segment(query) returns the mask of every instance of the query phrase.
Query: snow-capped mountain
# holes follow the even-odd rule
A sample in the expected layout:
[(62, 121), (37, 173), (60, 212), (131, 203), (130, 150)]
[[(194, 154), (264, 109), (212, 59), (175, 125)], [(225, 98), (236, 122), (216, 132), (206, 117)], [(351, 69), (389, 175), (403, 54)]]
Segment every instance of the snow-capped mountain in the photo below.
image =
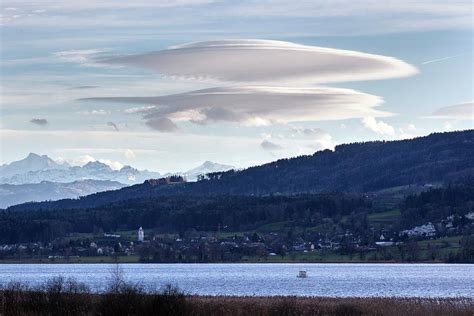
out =
[(47, 156), (45, 155), (40, 156), (34, 153), (30, 153), (27, 157), (21, 160), (0, 166), (0, 176), (1, 178), (13, 176), (17, 174), (24, 174), (30, 172), (55, 169), (62, 170), (69, 168), (71, 166), (66, 162), (61, 164), (56, 162)]
[(44, 181), (40, 183), (15, 185), (9, 184), (0, 184), (0, 208), (6, 208), (12, 205), (28, 202), (35, 201), (56, 200), (68, 198), (75, 198), (103, 191), (114, 190), (124, 187), (126, 185), (113, 181), (89, 180), (85, 180), (83, 181), (77, 181), (70, 183), (57, 183)]
[[(149, 179), (162, 177), (161, 173), (135, 169), (130, 166), (124, 166), (119, 170), (115, 170), (105, 163), (98, 161), (92, 161), (82, 166), (72, 166), (66, 162), (57, 162), (45, 155), (30, 153), (27, 157), (21, 160), (0, 166), (0, 209), (16, 204), (33, 201), (55, 200), (67, 198), (74, 198), (102, 191), (118, 189), (128, 185), (141, 183)], [(170, 173), (166, 175), (176, 174), (185, 176), (188, 181), (196, 181), (199, 175), (214, 172), (230, 170), (233, 166), (207, 161), (201, 165), (185, 172)]]
[[(217, 163), (212, 162), (210, 161), (206, 161), (201, 165), (197, 167), (184, 172), (172, 173), (174, 174), (181, 175), (185, 176), (187, 181), (196, 181), (199, 175), (204, 175), (208, 173), (210, 173), (230, 170), (235, 168), (234, 166)], [(168, 174), (166, 175), (170, 175), (172, 174)]]
[[(24, 159), (0, 166), (0, 184), (16, 184), (14, 185), (41, 183), (42, 181), (61, 183), (69, 183), (77, 181), (91, 180), (114, 181), (129, 185), (141, 183), (148, 179), (162, 177), (161, 173), (144, 170), (139, 170), (127, 165), (123, 167), (119, 170), (115, 170), (105, 163), (98, 161), (92, 161), (82, 166), (71, 166), (67, 162), (59, 163), (45, 155), (41, 156), (33, 153), (31, 153)], [(184, 172), (169, 173), (164, 176), (174, 174), (186, 176), (187, 181), (196, 181), (199, 175), (209, 173), (229, 170), (234, 168), (233, 166), (206, 161), (202, 165)]]
[(31, 153), (25, 159), (1, 166), (0, 171), (0, 184), (23, 184), (40, 183), (44, 181), (63, 183), (86, 180), (103, 180), (116, 181), (125, 184), (132, 184), (141, 183), (147, 179), (160, 177), (159, 172), (152, 172), (145, 170), (140, 171), (130, 166), (125, 166), (119, 170), (114, 170), (106, 164), (98, 161), (92, 161), (83, 166), (71, 166), (66, 163), (59, 164), (45, 155), (41, 156)]

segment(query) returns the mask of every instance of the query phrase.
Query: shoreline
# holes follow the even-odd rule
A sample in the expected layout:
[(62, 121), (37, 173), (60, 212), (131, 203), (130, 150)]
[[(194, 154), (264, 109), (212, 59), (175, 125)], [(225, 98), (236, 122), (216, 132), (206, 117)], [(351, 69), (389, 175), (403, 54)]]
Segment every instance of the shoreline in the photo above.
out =
[(473, 263), (461, 263), (455, 262), (451, 263), (443, 262), (432, 262), (428, 261), (412, 262), (398, 262), (376, 261), (356, 262), (358, 261), (326, 261), (322, 262), (312, 261), (314, 262), (306, 261), (300, 261), (286, 262), (282, 261), (268, 262), (263, 262), (257, 261), (253, 262), (249, 261), (235, 262), (138, 262), (122, 261), (115, 262), (109, 261), (99, 262), (101, 261), (87, 262), (78, 262), (58, 261), (54, 262), (48, 261), (40, 261), (26, 262), (13, 260), (9, 261), (0, 260), (0, 265), (15, 264), (24, 265), (43, 264), (47, 265), (64, 264), (82, 264), (86, 265), (99, 264), (113, 264), (128, 265), (132, 264), (155, 265), (184, 264), (182, 265), (207, 264), (219, 265), (222, 264), (350, 264), (359, 265), (370, 264), (391, 265), (392, 264), (403, 265), (428, 264), (433, 265), (474, 265)]

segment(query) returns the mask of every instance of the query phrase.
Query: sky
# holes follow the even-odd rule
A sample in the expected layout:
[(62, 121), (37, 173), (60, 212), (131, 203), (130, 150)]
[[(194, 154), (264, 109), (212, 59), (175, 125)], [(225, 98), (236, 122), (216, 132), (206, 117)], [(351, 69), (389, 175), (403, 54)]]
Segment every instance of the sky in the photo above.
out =
[(18, 160), (33, 152), (80, 165), (94, 159), (108, 162), (114, 167), (126, 165), (165, 173), (190, 169), (208, 160), (243, 168), (287, 157), (309, 154), (344, 143), (378, 140), (395, 140), (427, 135), (433, 132), (469, 129), (474, 128), (473, 85), (473, 6), (471, 1), (451, 1), (429, 0), (418, 1), (330, 0), (217, 1), (210, 0), (62, 1), (3, 0), (1, 4), (0, 164)]

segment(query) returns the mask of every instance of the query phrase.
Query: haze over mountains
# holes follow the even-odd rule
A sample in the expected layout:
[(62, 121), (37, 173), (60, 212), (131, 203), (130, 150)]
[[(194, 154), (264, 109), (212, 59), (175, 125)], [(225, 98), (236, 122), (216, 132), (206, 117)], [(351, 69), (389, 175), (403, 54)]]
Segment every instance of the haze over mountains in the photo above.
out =
[(81, 181), (76, 181), (68, 183), (61, 183), (44, 181), (40, 183), (24, 184), (20, 185), (4, 184), (0, 184), (0, 208), (4, 208), (9, 206), (26, 202), (35, 201), (56, 200), (68, 198), (75, 198), (92, 194), (98, 192), (119, 189), (127, 185), (114, 181), (104, 180), (85, 180)]
[(310, 155), (281, 160), (239, 171), (218, 172), (207, 175), (206, 179), (197, 182), (171, 185), (153, 185), (146, 183), (131, 186), (119, 190), (94, 194), (78, 200), (68, 200), (20, 205), (10, 208), (16, 210), (92, 208), (133, 199), (148, 199), (164, 196), (189, 195), (213, 196), (224, 195), (248, 195), (257, 196), (280, 195), (290, 195), (306, 193), (344, 192), (364, 193), (405, 186), (426, 187), (447, 185), (453, 183), (465, 183), (474, 180), (474, 129), (456, 132), (438, 133), (409, 140), (393, 141), (379, 141), (338, 145), (334, 151), (326, 150)]
[[(161, 177), (161, 173), (145, 170), (139, 170), (127, 165), (118, 170), (113, 169), (105, 163), (98, 161), (92, 161), (82, 166), (72, 166), (66, 162), (58, 162), (45, 155), (30, 153), (27, 157), (21, 160), (0, 166), (0, 207), (7, 207), (15, 204), (33, 201), (55, 200), (67, 198), (74, 198), (102, 191), (118, 189), (128, 185), (142, 183), (148, 179)], [(234, 167), (207, 161), (201, 165), (188, 171), (174, 173), (185, 176), (190, 181), (195, 181), (200, 174), (233, 169)]]

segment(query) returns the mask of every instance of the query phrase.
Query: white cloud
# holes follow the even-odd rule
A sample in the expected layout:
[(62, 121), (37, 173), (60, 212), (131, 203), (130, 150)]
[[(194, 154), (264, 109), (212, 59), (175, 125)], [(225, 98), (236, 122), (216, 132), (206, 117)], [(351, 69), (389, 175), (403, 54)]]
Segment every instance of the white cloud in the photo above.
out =
[(438, 109), (426, 118), (443, 119), (468, 120), (474, 121), (474, 102), (473, 101), (460, 104), (443, 107)]
[(67, 162), (73, 166), (83, 166), (88, 163), (96, 161), (97, 160), (93, 157), (89, 155), (83, 155), (70, 159), (66, 159)]
[(453, 122), (447, 121), (446, 120), (443, 124), (443, 130), (446, 131), (450, 131), (454, 129), (454, 125)]
[(292, 134), (293, 137), (298, 136), (314, 136), (318, 137), (322, 136), (327, 135), (327, 132), (322, 129), (318, 128), (308, 128), (296, 126), (290, 126), (290, 131), (291, 131), (293, 135)]
[(100, 49), (95, 49), (75, 50), (63, 51), (54, 53), (54, 56), (66, 62), (75, 63), (82, 65), (80, 66), (93, 67), (103, 67), (108, 65), (103, 64), (99, 61), (111, 57), (111, 53), (109, 49)]
[(198, 80), (210, 80), (252, 83), (274, 83), (309, 84), (393, 78), (410, 76), (418, 73), (416, 68), (396, 58), (345, 50), (303, 45), (280, 41), (250, 39), (252, 40), (225, 40), (194, 43), (176, 46), (160, 51), (136, 55), (132, 55), (110, 59), (102, 61), (114, 65), (129, 65), (157, 71), (158, 73), (174, 77), (192, 78)]
[(399, 139), (406, 139), (413, 138), (419, 136), (426, 135), (427, 131), (421, 128), (416, 127), (414, 124), (408, 124), (404, 126), (399, 128), (398, 129), (397, 135)]
[(136, 155), (134, 151), (130, 149), (126, 149), (124, 152), (124, 154), (125, 158), (129, 159), (133, 159), (136, 158)]
[(67, 159), (63, 158), (59, 158), (58, 160), (61, 161), (65, 161), (69, 163), (70, 165), (75, 166), (83, 166), (90, 162), (93, 162), (98, 161), (107, 165), (112, 169), (115, 170), (120, 170), (124, 165), (119, 162), (110, 160), (108, 159), (97, 159), (92, 156), (88, 155), (82, 155), (76, 157)]
[(380, 15), (387, 14), (391, 15), (402, 14), (421, 14), (435, 16), (463, 16), (469, 14), (471, 9), (471, 4), (468, 0), (447, 2), (438, 0), (426, 0), (422, 1), (404, 0), (386, 0), (382, 1), (364, 0), (333, 0), (329, 1), (321, 0), (301, 0), (296, 4), (290, 0), (281, 0), (261, 1), (248, 0), (246, 1), (239, 1), (235, 6), (231, 8), (237, 14), (248, 16), (297, 17), (345, 17), (358, 16), (369, 17), (373, 15)]
[(378, 121), (373, 117), (364, 117), (362, 120), (363, 125), (367, 128), (379, 134), (393, 136), (395, 136), (395, 131), (394, 127), (382, 121)]
[(124, 165), (117, 161), (113, 161), (108, 159), (99, 159), (98, 161), (107, 165), (113, 170), (119, 170), (123, 168), (124, 166)]
[(290, 126), (290, 132), (292, 138), (301, 138), (310, 140), (317, 145), (317, 148), (334, 148), (335, 144), (330, 134), (324, 130), (319, 128), (311, 128), (295, 126)]
[(246, 86), (239, 87), (222, 87), (206, 89), (171, 95), (154, 97), (120, 97), (88, 98), (82, 100), (124, 103), (132, 103), (154, 105), (146, 107), (139, 111), (143, 116), (149, 126), (157, 130), (170, 131), (175, 131), (177, 128), (173, 120), (180, 121), (187, 120), (194, 123), (205, 124), (218, 121), (238, 122), (244, 125), (267, 125), (273, 123), (283, 123), (301, 121), (341, 120), (341, 119), (390, 116), (391, 113), (375, 109), (384, 101), (379, 97), (348, 89), (320, 87), (314, 88), (293, 88)]
[[(12, 7), (16, 10), (4, 10), (0, 19), (2, 24), (42, 27), (55, 27), (59, 25), (63, 28), (73, 27), (88, 28), (144, 28), (153, 40), (161, 28), (164, 36), (174, 36), (178, 33), (189, 35), (194, 33), (198, 36), (228, 32), (244, 34), (250, 30), (266, 34), (280, 35), (282, 31), (313, 36), (324, 35), (372, 34), (394, 32), (447, 29), (472, 29), (472, 3), (468, 0), (445, 1), (437, 0), (414, 1), (410, 0), (386, 0), (382, 1), (364, 0), (300, 0), (296, 3), (291, 0), (253, 0), (231, 1), (188, 0), (176, 1), (113, 1), (53, 1), (3, 0), (5, 8)], [(221, 22), (227, 20), (233, 20), (229, 26)], [(147, 31), (154, 28), (152, 33)], [(332, 19), (326, 24), (327, 19)]]
[(130, 114), (141, 113), (146, 112), (150, 110), (155, 108), (157, 106), (142, 106), (140, 107), (135, 107), (129, 108), (124, 110), (125, 113)]
[(98, 116), (107, 115), (111, 113), (112, 112), (102, 109), (97, 109), (99, 110), (80, 111), (76, 112), (77, 114), (89, 116)]
[(42, 11), (36, 13), (42, 13), (49, 10), (71, 12), (79, 11), (102, 10), (124, 9), (124, 10), (144, 8), (144, 9), (159, 8), (165, 8), (185, 6), (199, 5), (214, 2), (211, 0), (142, 0), (137, 0), (132, 2), (128, 1), (107, 0), (97, 1), (93, 0), (71, 1), (54, 0), (46, 1), (24, 0), (5, 0), (5, 4), (11, 4), (11, 6), (3, 9), (7, 11), (18, 11), (20, 8), (24, 10), (34, 7), (41, 6), (41, 9), (35, 9), (35, 11)]

